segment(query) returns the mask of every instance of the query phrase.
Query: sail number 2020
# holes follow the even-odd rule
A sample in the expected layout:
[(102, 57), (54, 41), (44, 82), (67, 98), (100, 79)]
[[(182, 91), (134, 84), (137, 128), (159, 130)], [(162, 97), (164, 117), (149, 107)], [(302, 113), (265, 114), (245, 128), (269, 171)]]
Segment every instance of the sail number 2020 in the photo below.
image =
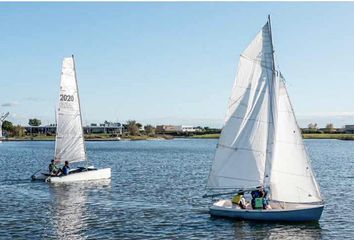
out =
[(75, 96), (71, 95), (60, 94), (60, 101), (74, 101), (74, 97)]

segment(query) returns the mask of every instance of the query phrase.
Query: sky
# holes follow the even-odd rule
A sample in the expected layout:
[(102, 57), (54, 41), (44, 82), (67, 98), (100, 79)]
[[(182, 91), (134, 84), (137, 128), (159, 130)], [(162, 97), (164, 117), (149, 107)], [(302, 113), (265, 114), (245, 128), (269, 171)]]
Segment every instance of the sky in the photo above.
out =
[(257, 2), (239, 2), (121, 3), (6, 3), (2, 2), (0, 17), (0, 113), (11, 112), (9, 119), (16, 124), (27, 124), (29, 118), (40, 118), (43, 124), (55, 123), (55, 107), (58, 103), (61, 66), (63, 57), (75, 55), (77, 73), (84, 124), (107, 120), (123, 122), (133, 119), (145, 124), (179, 124), (218, 127), (222, 126), (237, 69), (240, 54), (266, 22), (268, 13), (272, 16), (273, 41), (277, 62), (286, 80), (289, 93), (300, 127), (316, 121), (321, 127), (330, 122), (339, 127), (345, 124), (354, 124), (354, 13), (354, 3)]

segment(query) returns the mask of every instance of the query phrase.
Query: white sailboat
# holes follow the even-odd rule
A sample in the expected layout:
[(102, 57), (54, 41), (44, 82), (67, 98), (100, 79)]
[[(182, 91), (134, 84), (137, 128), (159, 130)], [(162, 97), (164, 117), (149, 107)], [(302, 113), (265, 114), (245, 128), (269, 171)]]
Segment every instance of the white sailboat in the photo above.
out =
[(5, 120), (9, 114), (9, 112), (6, 113), (0, 117), (0, 141), (1, 143), (3, 138), (2, 131), (2, 125)]
[(210, 215), (253, 220), (278, 221), (317, 221), (321, 216), (324, 205), (319, 188), (314, 176), (310, 163), (286, 88), (282, 74), (275, 66), (274, 52), (273, 48), (270, 18), (268, 16), (268, 21), (254, 39), (240, 56), (237, 75), (230, 100), (224, 126), (218, 143), (216, 153), (209, 175), (207, 187), (212, 193), (204, 196), (220, 196), (231, 192), (236, 193), (239, 189), (248, 192), (255, 190), (257, 186), (263, 186), (268, 192), (270, 209), (242, 209), (237, 205), (232, 203), (231, 199), (220, 199), (210, 207)]
[(55, 143), (55, 154), (54, 161), (58, 164), (63, 164), (66, 160), (70, 163), (79, 162), (83, 162), (86, 167), (79, 167), (75, 169), (71, 169), (68, 175), (63, 175), (55, 176), (48, 173), (33, 174), (32, 179), (37, 180), (39, 179), (54, 183), (61, 182), (69, 182), (89, 180), (108, 179), (111, 177), (111, 168), (97, 169), (90, 165), (89, 167), (85, 146), (82, 123), (79, 94), (78, 89), (75, 66), (74, 58), (73, 56), (68, 58), (64, 58), (63, 62), (60, 87), (59, 105), (56, 116), (57, 122), (57, 129)]

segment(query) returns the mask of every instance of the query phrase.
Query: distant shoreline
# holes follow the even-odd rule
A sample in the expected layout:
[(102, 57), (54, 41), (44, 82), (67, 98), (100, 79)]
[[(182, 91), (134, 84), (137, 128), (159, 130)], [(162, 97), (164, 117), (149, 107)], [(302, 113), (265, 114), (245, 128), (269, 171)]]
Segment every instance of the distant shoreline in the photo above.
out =
[[(323, 133), (309, 134), (305, 133), (307, 134), (302, 134), (304, 140), (305, 139), (328, 139), (347, 140), (354, 140), (354, 134), (345, 134), (327, 133)], [(188, 138), (199, 139), (218, 139), (220, 136), (220, 134), (207, 134), (203, 135), (195, 135)]]
[[(114, 137), (85, 137), (85, 141), (134, 141), (149, 140), (147, 141), (158, 140), (165, 140), (172, 139), (171, 137), (167, 136), (159, 136), (155, 137), (143, 136), (130, 136), (128, 137), (124, 137), (120, 138)], [(7, 142), (5, 141), (12, 142), (38, 141), (55, 141), (55, 137), (53, 136), (37, 136), (35, 137), (30, 137), (10, 138), (5, 138), (1, 141)]]
[[(180, 136), (174, 136), (166, 135), (153, 137), (145, 136), (131, 136), (119, 138), (115, 137), (85, 137), (85, 141), (126, 141), (157, 140), (168, 140), (176, 138), (179, 139), (183, 138), (188, 139), (218, 139), (220, 136), (220, 134), (200, 134), (202, 135)], [(302, 134), (303, 139), (327, 139), (348, 140), (354, 140), (354, 134), (343, 134), (318, 133), (314, 134)], [(31, 137), (25, 136), (27, 137), (15, 138), (6, 138), (1, 141), (15, 142), (16, 141), (20, 142), (23, 141), (54, 141), (56, 137), (52, 136), (41, 136)]]

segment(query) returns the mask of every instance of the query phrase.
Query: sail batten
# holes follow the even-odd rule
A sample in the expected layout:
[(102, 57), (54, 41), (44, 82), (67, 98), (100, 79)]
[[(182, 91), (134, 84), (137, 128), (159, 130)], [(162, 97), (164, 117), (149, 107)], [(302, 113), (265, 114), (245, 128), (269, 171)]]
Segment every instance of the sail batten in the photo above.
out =
[(62, 73), (60, 85), (59, 106), (57, 112), (57, 128), (55, 148), (55, 161), (58, 162), (66, 162), (64, 161), (75, 162), (87, 160), (86, 155), (85, 148), (82, 125), (81, 113), (75, 69), (73, 57), (63, 59)]

